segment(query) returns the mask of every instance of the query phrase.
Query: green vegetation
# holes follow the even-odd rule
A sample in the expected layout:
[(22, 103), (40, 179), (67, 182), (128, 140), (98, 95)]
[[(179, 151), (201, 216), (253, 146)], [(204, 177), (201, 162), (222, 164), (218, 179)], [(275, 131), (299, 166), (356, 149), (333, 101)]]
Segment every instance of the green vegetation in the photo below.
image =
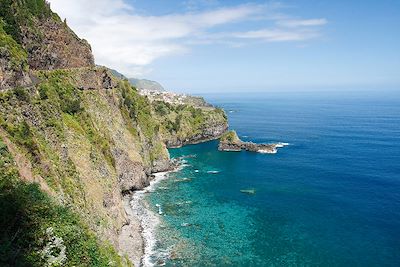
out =
[(237, 135), (236, 131), (232, 130), (227, 132), (220, 138), (221, 143), (222, 142), (224, 142), (235, 143), (240, 142), (240, 140), (238, 136)]
[(81, 99), (80, 92), (73, 84), (71, 75), (68, 71), (62, 70), (58, 70), (50, 72), (41, 72), (39, 77), (44, 79), (44, 82), (41, 83), (38, 90), (39, 90), (40, 99), (43, 100), (49, 99), (53, 102), (58, 103), (62, 111), (69, 114), (75, 114), (82, 110), (81, 105)]
[[(111, 192), (119, 189), (118, 179), (114, 154), (128, 141), (133, 141), (137, 150), (129, 156), (133, 159), (144, 163), (144, 168), (150, 168), (155, 161), (168, 158), (163, 141), (176, 137), (183, 139), (199, 133), (210, 123), (225, 123), (223, 111), (207, 108), (197, 108), (187, 105), (173, 105), (162, 102), (151, 103), (126, 81), (121, 81), (116, 89), (84, 91), (77, 88), (77, 80), (81, 71), (93, 71), (85, 69), (68, 70), (40, 71), (35, 73), (41, 82), (33, 88), (18, 88), (0, 93), (0, 126), (14, 145), (19, 156), (29, 161), (31, 165), (32, 175), (37, 176), (57, 195), (57, 199), (49, 196), (40, 190), (39, 186), (21, 181), (16, 167), (3, 143), (0, 144), (1, 157), (0, 172), (0, 211), (4, 215), (0, 224), (0, 258), (0, 266), (46, 266), (51, 255), (56, 254), (53, 266), (126, 266), (127, 261), (117, 256), (112, 246), (100, 241), (110, 237), (119, 230), (125, 218), (115, 218), (112, 209), (104, 206), (110, 199), (116, 200)], [(46, 249), (51, 242), (57, 243), (56, 252)], [(120, 116), (118, 120), (113, 120), (114, 116)], [(103, 233), (111, 233), (106, 238)], [(10, 203), (15, 203), (14, 209)]]
[(0, 139), (0, 212), (1, 216), (0, 223), (0, 265), (5, 267), (10, 266), (115, 266), (126, 266), (125, 260), (118, 255), (111, 245), (98, 241), (94, 234), (82, 221), (79, 216), (66, 207), (61, 206), (40, 190), (39, 185), (22, 182), (14, 162), (4, 143)]
[(155, 111), (155, 116), (160, 123), (162, 135), (166, 140), (176, 136), (181, 139), (185, 139), (197, 134), (200, 134), (209, 124), (224, 124), (226, 120), (226, 116), (223, 110), (205, 107), (204, 108), (196, 107), (189, 105), (174, 105), (160, 101), (155, 101), (153, 104)]
[(39, 18), (48, 17), (53, 15), (48, 4), (47, 4), (45, 0), (17, 0), (19, 1), (11, 0), (0, 0), (0, 16), (4, 21), (4, 29), (7, 34), (11, 35), (14, 40), (21, 44), (21, 30), (20, 25), (32, 26), (34, 17)]
[(146, 97), (141, 96), (129, 83), (127, 80), (119, 82), (119, 87), (122, 93), (123, 103), (127, 110), (131, 119), (133, 119), (141, 129), (147, 138), (151, 140), (157, 133), (159, 126), (152, 117), (152, 109), (151, 105)]
[[(9, 58), (12, 69), (20, 69), (27, 70), (27, 54), (25, 50), (13, 39), (11, 35), (7, 34), (5, 22), (1, 18), (0, 14), (0, 56), (5, 58)], [(2, 10), (2, 7), (0, 7), (0, 10)]]

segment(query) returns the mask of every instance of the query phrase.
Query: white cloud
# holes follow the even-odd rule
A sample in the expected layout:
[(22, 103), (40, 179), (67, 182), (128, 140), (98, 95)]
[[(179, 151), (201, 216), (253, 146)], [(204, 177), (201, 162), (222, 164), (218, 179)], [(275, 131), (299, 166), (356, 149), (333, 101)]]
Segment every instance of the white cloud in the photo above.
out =
[(299, 20), (291, 20), (291, 19), (279, 21), (277, 23), (278, 25), (288, 27), (294, 27), (292, 28), (299, 27), (320, 26), (327, 24), (328, 22), (326, 19), (322, 18), (321, 19), (317, 19)]
[[(202, 45), (216, 43), (224, 44), (234, 47), (242, 46), (243, 42), (238, 40), (246, 40), (257, 39), (271, 41), (300, 41), (315, 37), (315, 31), (307, 31), (301, 28), (327, 23), (323, 19), (305, 20), (291, 20), (286, 17), (271, 19), (273, 14), (269, 14), (270, 18), (267, 18), (267, 9), (266, 5), (247, 4), (230, 7), (222, 7), (200, 12), (186, 12), (160, 16), (151, 16), (138, 14), (133, 6), (129, 5), (123, 0), (50, 0), (51, 6), (62, 18), (67, 18), (67, 22), (70, 26), (79, 36), (88, 40), (92, 47), (97, 64), (105, 65), (120, 71), (128, 76), (139, 76), (145, 74), (148, 70), (148, 65), (158, 58), (178, 54), (187, 53), (192, 45)], [(217, 32), (211, 33), (217, 26), (230, 24), (236, 22), (250, 20), (264, 16), (266, 21), (271, 21), (275, 23), (277, 28), (271, 29), (252, 30), (242, 33)], [(286, 30), (279, 29), (286, 26)]]
[(264, 30), (250, 31), (241, 33), (237, 33), (233, 35), (233, 36), (237, 38), (250, 39), (259, 39), (270, 42), (287, 41), (300, 41), (310, 39), (316, 37), (315, 33), (313, 32), (301, 31), (295, 32), (297, 31), (286, 31), (278, 29), (262, 29)]

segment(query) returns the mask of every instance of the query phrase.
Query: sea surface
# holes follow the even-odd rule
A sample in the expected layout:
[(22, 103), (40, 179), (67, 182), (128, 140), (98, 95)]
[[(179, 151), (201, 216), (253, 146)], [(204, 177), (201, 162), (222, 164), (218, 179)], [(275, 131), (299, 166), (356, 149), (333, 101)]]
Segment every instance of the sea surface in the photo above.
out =
[[(151, 259), (155, 265), (178, 266), (400, 266), (400, 93), (309, 94), (273, 94), (209, 95), (205, 98), (213, 104), (224, 108), (228, 115), (231, 129), (235, 129), (243, 140), (263, 143), (282, 142), (291, 144), (280, 149), (277, 154), (265, 154), (246, 152), (218, 152), (216, 141), (169, 150), (173, 158), (183, 157), (184, 167), (156, 185), (153, 193), (147, 195), (145, 199), (154, 213), (159, 214), (160, 222), (156, 229), (156, 245)], [(254, 190), (254, 194), (244, 193), (240, 190)]]

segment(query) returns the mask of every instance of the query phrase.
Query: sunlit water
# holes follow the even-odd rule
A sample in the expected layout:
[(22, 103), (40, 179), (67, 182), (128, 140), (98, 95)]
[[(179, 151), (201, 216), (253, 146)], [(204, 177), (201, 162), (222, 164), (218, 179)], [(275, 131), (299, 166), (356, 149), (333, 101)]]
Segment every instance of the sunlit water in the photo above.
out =
[[(244, 152), (218, 152), (216, 141), (170, 150), (172, 157), (191, 156), (186, 158), (187, 166), (158, 184), (154, 193), (148, 195), (146, 199), (155, 213), (160, 213), (161, 223), (157, 229), (157, 247), (153, 259), (156, 264), (171, 266), (400, 266), (400, 98), (395, 94), (389, 97), (376, 94), (372, 96), (341, 96), (337, 95), (315, 96), (311, 94), (300, 96), (284, 95), (247, 97), (239, 96), (235, 97), (214, 95), (207, 97), (209, 101), (224, 108), (228, 114), (231, 128), (236, 129), (242, 139), (258, 142), (289, 142), (289, 146), (280, 149), (278, 153), (273, 155)], [(255, 190), (255, 194), (242, 193), (243, 189)]]

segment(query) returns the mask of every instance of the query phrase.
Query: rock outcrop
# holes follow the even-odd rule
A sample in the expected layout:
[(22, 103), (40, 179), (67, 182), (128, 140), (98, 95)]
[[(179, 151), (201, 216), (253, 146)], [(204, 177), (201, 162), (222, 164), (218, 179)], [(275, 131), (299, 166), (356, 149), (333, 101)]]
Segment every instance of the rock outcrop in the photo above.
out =
[(216, 139), (220, 138), (227, 130), (228, 126), (227, 122), (221, 123), (205, 122), (206, 126), (202, 127), (200, 132), (193, 135), (189, 135), (185, 137), (181, 138), (178, 136), (172, 136), (166, 140), (167, 147), (172, 148), (182, 147), (182, 146), (191, 144), (195, 144)]
[(221, 151), (239, 152), (243, 150), (254, 152), (273, 154), (277, 152), (277, 148), (284, 146), (280, 143), (276, 144), (258, 144), (251, 142), (242, 142), (235, 131), (230, 131), (226, 133), (220, 138), (220, 142), (218, 148)]
[(66, 23), (60, 21), (60, 20), (53, 17), (39, 19), (35, 18), (32, 19), (33, 26), (31, 25), (25, 25), (21, 27), (21, 33), (22, 37), (21, 44), (28, 52), (28, 63), (32, 70), (43, 70), (64, 69), (86, 67), (94, 66), (94, 58), (89, 43), (85, 40), (78, 38), (72, 30), (68, 27)]
[(94, 66), (94, 58), (90, 46), (86, 40), (80, 38), (55, 14), (50, 9), (49, 5), (43, 0), (28, 1), (24, 0), (20, 1), (11, 1), (1, 0), (0, 5), (1, 9), (0, 16), (0, 90), (6, 90), (17, 87), (26, 87), (34, 85), (37, 81), (31, 70), (48, 70), (77, 68)]

